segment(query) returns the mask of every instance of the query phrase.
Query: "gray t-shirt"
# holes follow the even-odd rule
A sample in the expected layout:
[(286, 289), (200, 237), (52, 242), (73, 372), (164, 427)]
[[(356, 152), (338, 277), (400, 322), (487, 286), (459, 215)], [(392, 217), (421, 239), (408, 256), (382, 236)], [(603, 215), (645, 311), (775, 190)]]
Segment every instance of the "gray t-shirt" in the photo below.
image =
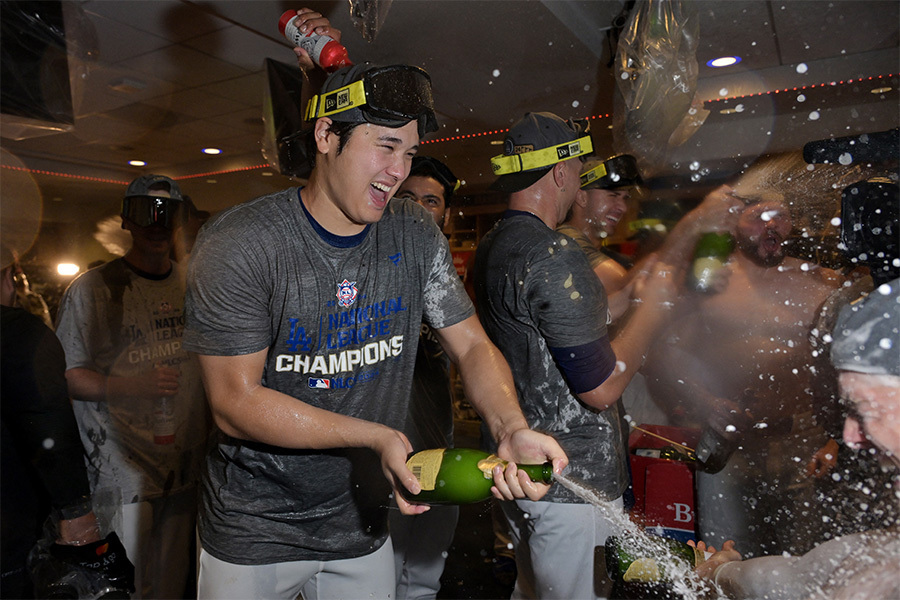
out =
[[(333, 236), (316, 224), (299, 201), (299, 189), (292, 188), (232, 208), (204, 227), (193, 250), (188, 279), (186, 348), (203, 355), (234, 356), (268, 349), (262, 384), (320, 408), (401, 429), (406, 417), (419, 330), (423, 319), (436, 329), (456, 324), (475, 313), (451, 262), (448, 244), (426, 211), (411, 201), (391, 200), (381, 220), (349, 239)], [(369, 554), (385, 541), (389, 488), (376, 455), (367, 449), (292, 450), (221, 436), (217, 447), (208, 455), (199, 528), (204, 548), (217, 558), (239, 564), (264, 564), (287, 561), (344, 559)]]
[[(613, 498), (620, 496), (627, 485), (626, 455), (617, 405), (600, 412), (584, 404), (572, 392), (548, 348), (570, 348), (595, 342), (606, 336), (607, 306), (605, 293), (582, 251), (570, 238), (549, 228), (535, 216), (520, 213), (506, 216), (480, 241), (475, 260), (475, 288), (480, 318), (488, 334), (510, 364), (523, 412), (532, 428), (554, 436), (570, 458), (569, 473)], [(571, 503), (582, 503), (570, 490), (555, 484), (542, 500)]]
[(174, 422), (174, 441), (166, 444), (154, 443), (154, 401), (109, 396), (104, 402), (74, 401), (73, 406), (86, 454), (89, 479), (94, 495), (108, 489), (125, 504), (155, 498), (196, 484), (206, 444), (208, 423), (206, 404), (197, 360), (182, 347), (184, 324), (184, 274), (174, 262), (172, 272), (164, 278), (138, 274), (120, 258), (88, 271), (72, 282), (61, 301), (56, 332), (65, 350), (67, 369), (84, 368), (109, 376), (131, 377), (143, 374), (158, 366), (167, 366), (180, 370), (179, 391), (170, 401)]

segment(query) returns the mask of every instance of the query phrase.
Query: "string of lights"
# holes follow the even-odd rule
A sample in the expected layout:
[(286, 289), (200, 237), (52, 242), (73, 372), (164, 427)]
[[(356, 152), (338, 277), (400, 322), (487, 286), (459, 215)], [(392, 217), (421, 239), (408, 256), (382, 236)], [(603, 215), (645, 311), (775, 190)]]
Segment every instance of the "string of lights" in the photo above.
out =
[[(706, 99), (704, 103), (709, 104), (782, 93), (795, 92), (872, 81), (882, 80), (898, 76), (898, 72), (890, 74), (813, 84), (807, 86), (770, 90), (761, 92)], [(122, 185), (128, 185), (126, 181), (77, 175), (73, 174), (42, 170), (2, 164), (0, 167), (12, 170), (26, 171), (35, 174), (55, 176)], [(439, 138), (431, 140), (423, 140), (421, 145), (442, 143), (504, 134), (510, 130), (506, 128)], [(172, 177), (176, 180), (182, 180), (219, 175), (236, 172), (270, 168), (269, 164), (259, 164), (250, 166)], [(612, 114), (607, 113), (587, 117), (593, 120), (610, 118)]]

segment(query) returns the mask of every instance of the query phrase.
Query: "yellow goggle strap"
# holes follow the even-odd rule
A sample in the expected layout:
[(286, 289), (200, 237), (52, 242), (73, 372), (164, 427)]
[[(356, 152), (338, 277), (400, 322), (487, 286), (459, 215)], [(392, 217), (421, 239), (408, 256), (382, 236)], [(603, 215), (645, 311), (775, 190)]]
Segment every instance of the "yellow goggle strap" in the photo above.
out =
[(588, 135), (576, 140), (540, 150), (511, 155), (498, 155), (491, 159), (492, 168), (495, 175), (501, 175), (530, 170), (553, 165), (559, 162), (591, 153), (593, 150), (591, 137)]
[(305, 114), (305, 120), (311, 120), (335, 114), (353, 108), (357, 108), (366, 104), (366, 98), (363, 80), (358, 80), (348, 85), (322, 95), (314, 95), (308, 102)]
[(608, 173), (604, 162), (596, 167), (580, 175), (580, 187), (583, 188), (589, 185), (593, 182), (606, 176)]

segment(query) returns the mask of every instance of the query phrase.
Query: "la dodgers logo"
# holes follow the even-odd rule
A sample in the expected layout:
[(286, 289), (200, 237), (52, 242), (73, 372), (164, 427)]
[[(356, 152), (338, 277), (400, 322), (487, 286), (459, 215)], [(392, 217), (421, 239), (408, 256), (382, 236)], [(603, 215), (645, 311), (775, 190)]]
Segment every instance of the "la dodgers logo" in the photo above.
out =
[(340, 283), (338, 285), (338, 290), (336, 296), (338, 300), (338, 305), (342, 307), (350, 307), (356, 299), (358, 294), (358, 290), (356, 286), (356, 282), (349, 282), (346, 278)]

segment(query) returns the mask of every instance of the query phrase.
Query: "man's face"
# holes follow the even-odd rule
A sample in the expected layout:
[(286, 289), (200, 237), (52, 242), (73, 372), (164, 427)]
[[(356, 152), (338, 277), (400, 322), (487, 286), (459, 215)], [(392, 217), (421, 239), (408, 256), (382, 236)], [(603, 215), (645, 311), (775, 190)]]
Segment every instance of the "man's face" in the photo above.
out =
[(896, 466), (900, 468), (900, 377), (889, 375), (877, 375), (846, 371), (840, 371), (839, 382), (842, 397), (852, 405), (852, 411), (845, 421), (843, 437), (849, 447), (862, 448), (873, 445), (881, 451), (888, 460)]
[(755, 263), (765, 267), (770, 267), (780, 264), (784, 259), (786, 250), (784, 244), (792, 228), (792, 222), (787, 208), (782, 204), (776, 201), (764, 201), (746, 207), (740, 217), (737, 228), (737, 245), (744, 255)]
[(335, 230), (331, 232), (342, 236), (358, 233), (365, 225), (379, 221), (388, 202), (408, 175), (412, 159), (418, 148), (419, 139), (416, 120), (400, 128), (392, 128), (368, 124), (360, 125), (353, 130), (341, 154), (337, 154), (338, 140), (336, 134), (329, 137), (329, 152), (322, 164), (322, 175), (330, 202), (336, 210), (329, 224)]
[(443, 229), (447, 211), (444, 194), (446, 189), (434, 178), (422, 175), (415, 175), (407, 178), (400, 186), (395, 197), (408, 199), (416, 202), (425, 208), (431, 213), (436, 224)]
[(587, 195), (586, 216), (592, 227), (596, 237), (603, 238), (613, 235), (619, 223), (627, 211), (627, 202), (630, 198), (630, 192), (627, 187), (613, 190), (601, 189), (585, 189)]

